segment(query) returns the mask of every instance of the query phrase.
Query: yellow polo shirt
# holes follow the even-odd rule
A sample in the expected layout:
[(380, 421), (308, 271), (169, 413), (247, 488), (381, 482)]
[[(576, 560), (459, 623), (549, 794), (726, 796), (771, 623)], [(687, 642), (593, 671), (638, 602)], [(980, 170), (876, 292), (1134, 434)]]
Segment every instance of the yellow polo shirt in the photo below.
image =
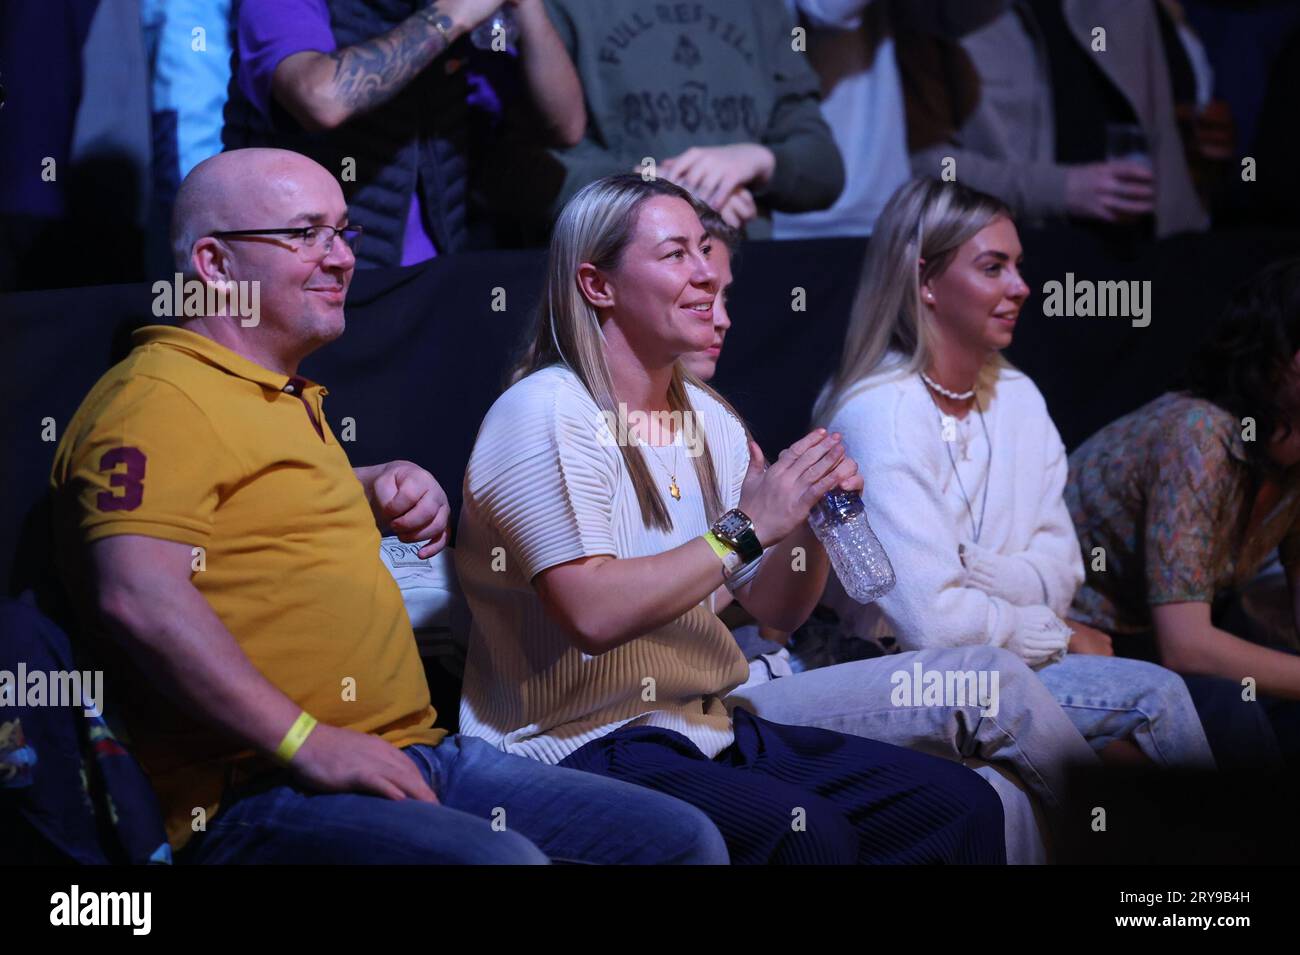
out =
[[(323, 416), (324, 387), (265, 369), (194, 331), (151, 325), (134, 333), (134, 350), (101, 378), (74, 415), (57, 450), (52, 471), (58, 564), (71, 593), (88, 600), (83, 559), (87, 542), (127, 533), (180, 542), (194, 547), (192, 581), (253, 663), (272, 683), (322, 723), (379, 735), (398, 746), (441, 740), (412, 631), (399, 590), (379, 555), (380, 536), (361, 486)], [(191, 836), (195, 808), (214, 816), (227, 778), (244, 778), (270, 765), (249, 751), (242, 751), (173, 707), (130, 666), (111, 670), (106, 693), (122, 710), (132, 740), (160, 798), (171, 843), (178, 848)]]

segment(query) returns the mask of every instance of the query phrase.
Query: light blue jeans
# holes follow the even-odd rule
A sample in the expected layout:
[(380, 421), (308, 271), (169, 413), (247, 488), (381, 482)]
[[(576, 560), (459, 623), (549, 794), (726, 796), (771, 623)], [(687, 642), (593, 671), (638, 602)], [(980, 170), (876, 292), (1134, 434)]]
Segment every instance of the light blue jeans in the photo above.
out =
[(458, 863), (525, 864), (555, 861), (597, 864), (728, 863), (723, 837), (705, 814), (689, 804), (644, 787), (585, 772), (553, 766), (501, 752), (481, 739), (455, 734), (435, 746), (415, 745), (404, 749), (441, 801), (435, 804), (356, 793), (319, 793), (306, 790), (282, 772), (257, 780), (225, 797), (221, 810), (178, 856), (179, 862), (265, 864), (435, 864)]
[[(736, 689), (726, 699), (727, 706), (742, 705), (764, 719), (792, 725), (814, 726), (865, 737), (956, 760), (971, 757), (1008, 766), (1052, 810), (1064, 808), (1069, 774), (1077, 766), (1097, 766), (1096, 756), (1035, 674), (1015, 654), (988, 645), (906, 652), (819, 668)], [(998, 696), (996, 712), (974, 700), (913, 703), (912, 698), (899, 702), (900, 674), (910, 679), (919, 663), (922, 673), (997, 673)]]
[[(1017, 656), (1001, 648), (975, 646), (908, 652), (826, 666), (772, 679), (767, 667), (752, 667), (753, 679), (726, 697), (727, 706), (741, 705), (762, 718), (791, 725), (813, 726), (865, 737), (958, 761), (974, 758), (1008, 769), (1040, 800), (1049, 817), (1057, 820), (1066, 803), (1069, 775), (1074, 768), (1098, 765), (1097, 757), (1041, 681)], [(1008, 863), (1043, 862), (1043, 848), (1031, 804), (1022, 792), (987, 766), (976, 770), (994, 787), (1003, 803)], [(918, 663), (922, 674), (997, 674), (997, 708), (973, 700), (929, 702), (900, 699), (899, 688), (902, 678), (913, 679)]]
[(1037, 675), (1095, 751), (1116, 740), (1131, 739), (1147, 757), (1160, 766), (1202, 770), (1216, 768), (1208, 742), (1187, 687), (1179, 675), (1156, 664), (1128, 658), (1068, 653), (1062, 660), (1037, 670)]

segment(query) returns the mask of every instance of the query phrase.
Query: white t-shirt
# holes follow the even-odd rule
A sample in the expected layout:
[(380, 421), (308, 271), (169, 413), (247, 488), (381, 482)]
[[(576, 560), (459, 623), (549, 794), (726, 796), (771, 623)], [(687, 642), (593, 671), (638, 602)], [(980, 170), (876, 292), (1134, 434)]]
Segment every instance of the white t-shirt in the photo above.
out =
[[(732, 742), (731, 722), (721, 698), (747, 678), (749, 668), (733, 636), (705, 601), (672, 622), (596, 657), (575, 649), (568, 634), (547, 615), (530, 581), (542, 570), (586, 556), (643, 557), (668, 551), (706, 532), (717, 515), (706, 515), (688, 444), (640, 450), (675, 522), (670, 533), (645, 527), (621, 454), (593, 400), (572, 370), (554, 365), (513, 384), (494, 404), (482, 423), (466, 473), (456, 552), (457, 573), (474, 617), (460, 715), (460, 731), (486, 739), (506, 751), (554, 764), (588, 742), (630, 722), (682, 732), (710, 759)], [(749, 456), (743, 425), (698, 387), (687, 386), (696, 421), (711, 450), (724, 508), (737, 506)], [(762, 561), (755, 561), (727, 583), (733, 590), (751, 579)], [(675, 472), (682, 499), (668, 495), (669, 471)]]
[[(835, 203), (826, 209), (795, 214), (773, 213), (773, 238), (781, 240), (845, 236), (869, 236), (888, 198), (911, 177), (907, 147), (904, 99), (892, 37), (881, 37), (869, 67), (840, 78), (821, 103), (821, 111), (841, 153), (845, 168), (845, 187)], [(865, 0), (797, 0), (795, 4), (814, 26), (839, 30), (858, 30)]]
[[(842, 433), (848, 453), (858, 462), (865, 484), (863, 497), (869, 519), (894, 567), (897, 583), (893, 590), (874, 605), (857, 605), (832, 578), (825, 599), (861, 637), (895, 636), (903, 650), (975, 644), (1002, 645), (1025, 624), (1021, 608), (1042, 606), (1063, 617), (1084, 577), (1082, 554), (1063, 495), (1068, 469), (1067, 454), (1040, 392), (1027, 376), (1010, 366), (991, 363), (983, 370), (978, 402), (983, 409), (987, 435), (974, 409), (962, 420), (945, 421), (918, 375), (879, 374), (863, 382), (832, 416), (826, 427)], [(979, 546), (1009, 559), (994, 588), (974, 581), (959, 556), (959, 545), (973, 543), (978, 528)]]

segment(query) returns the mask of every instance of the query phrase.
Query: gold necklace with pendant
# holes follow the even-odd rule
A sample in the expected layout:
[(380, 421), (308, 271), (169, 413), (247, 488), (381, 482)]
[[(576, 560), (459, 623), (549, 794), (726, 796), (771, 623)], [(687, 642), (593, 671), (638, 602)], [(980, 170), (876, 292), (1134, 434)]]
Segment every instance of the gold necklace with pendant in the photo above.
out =
[[(665, 466), (659, 456), (657, 447), (648, 443), (643, 441), (643, 446), (651, 448), (653, 457), (659, 465), (670, 477), (668, 488), (669, 493), (675, 501), (681, 501), (681, 491), (676, 479), (675, 468), (669, 468)], [(674, 439), (672, 446), (674, 448), (673, 459), (675, 465), (677, 460), (676, 449), (676, 443)]]

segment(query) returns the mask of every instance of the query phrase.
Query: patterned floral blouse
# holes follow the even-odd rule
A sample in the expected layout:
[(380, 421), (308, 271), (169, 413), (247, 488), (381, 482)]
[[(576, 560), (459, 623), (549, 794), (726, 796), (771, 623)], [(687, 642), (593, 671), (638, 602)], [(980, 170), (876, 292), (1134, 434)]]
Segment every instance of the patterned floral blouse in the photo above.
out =
[(1261, 475), (1248, 463), (1242, 423), (1213, 403), (1182, 393), (1168, 393), (1108, 425), (1072, 453), (1065, 497), (1080, 539), (1087, 575), (1070, 611), (1073, 617), (1112, 634), (1134, 634), (1152, 630), (1149, 606), (1177, 602), (1213, 602), (1246, 584), (1276, 547), (1284, 567), (1300, 562), (1300, 478), (1288, 475), (1278, 501), (1247, 540), (1246, 533)]

